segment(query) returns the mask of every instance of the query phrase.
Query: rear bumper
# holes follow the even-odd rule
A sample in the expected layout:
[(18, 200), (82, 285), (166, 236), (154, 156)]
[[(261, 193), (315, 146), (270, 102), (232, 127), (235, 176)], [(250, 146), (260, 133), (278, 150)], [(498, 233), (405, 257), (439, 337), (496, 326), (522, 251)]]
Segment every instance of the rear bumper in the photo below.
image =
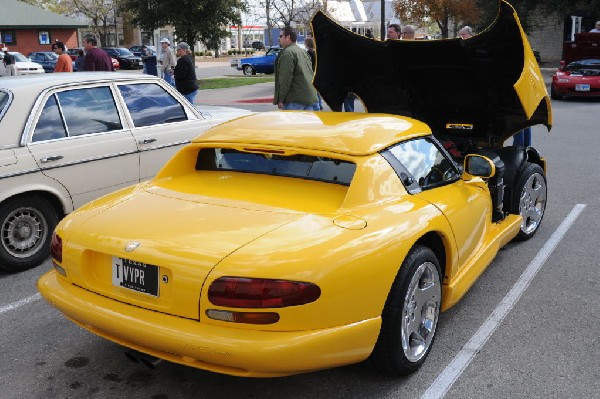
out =
[(272, 377), (312, 371), (360, 362), (369, 356), (379, 334), (381, 319), (377, 318), (327, 329), (304, 331), (276, 332), (240, 329), (204, 324), (197, 321), (160, 313), (128, 305), (93, 293), (73, 285), (54, 271), (49, 271), (38, 280), (38, 288), (45, 299), (74, 322), (95, 334), (132, 349), (176, 363), (220, 373), (246, 377)]

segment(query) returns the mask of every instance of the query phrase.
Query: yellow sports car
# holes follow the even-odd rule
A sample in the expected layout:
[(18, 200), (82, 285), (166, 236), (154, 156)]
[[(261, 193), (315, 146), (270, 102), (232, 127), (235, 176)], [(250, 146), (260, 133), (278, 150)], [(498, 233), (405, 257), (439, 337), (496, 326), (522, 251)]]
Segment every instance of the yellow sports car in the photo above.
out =
[[(457, 303), (504, 245), (515, 238), (528, 239), (538, 230), (546, 205), (545, 161), (533, 147), (500, 147), (519, 128), (541, 122), (550, 127), (549, 103), (537, 64), (511, 7), (503, 3), (497, 23), (503, 28), (501, 41), (485, 40), (498, 38), (493, 28), (472, 39), (475, 54), (487, 54), (486, 72), (498, 79), (491, 84), (477, 74), (486, 94), (476, 110), (465, 114), (459, 106), (426, 114), (421, 108), (428, 94), (405, 87), (414, 111), (426, 116), (425, 121), (393, 114), (277, 111), (243, 117), (213, 128), (177, 153), (153, 179), (98, 199), (68, 215), (56, 228), (51, 249), (54, 269), (40, 278), (38, 286), (44, 298), (74, 322), (93, 333), (135, 350), (138, 357), (155, 357), (211, 371), (239, 376), (268, 377), (313, 371), (367, 360), (377, 369), (401, 376), (419, 369), (433, 345), (439, 313)], [(317, 15), (313, 23), (316, 40), (328, 34), (327, 22)], [(493, 60), (509, 58), (509, 53), (520, 65), (508, 67)], [(321, 88), (324, 99), (336, 103), (336, 92)]]

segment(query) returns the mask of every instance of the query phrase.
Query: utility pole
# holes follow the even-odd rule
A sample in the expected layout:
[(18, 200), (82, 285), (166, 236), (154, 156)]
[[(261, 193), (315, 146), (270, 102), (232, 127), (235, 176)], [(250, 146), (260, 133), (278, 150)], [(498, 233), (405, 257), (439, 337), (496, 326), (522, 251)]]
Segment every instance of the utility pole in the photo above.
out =
[(386, 35), (385, 16), (385, 0), (381, 0), (381, 24), (380, 37), (382, 41), (385, 40)]

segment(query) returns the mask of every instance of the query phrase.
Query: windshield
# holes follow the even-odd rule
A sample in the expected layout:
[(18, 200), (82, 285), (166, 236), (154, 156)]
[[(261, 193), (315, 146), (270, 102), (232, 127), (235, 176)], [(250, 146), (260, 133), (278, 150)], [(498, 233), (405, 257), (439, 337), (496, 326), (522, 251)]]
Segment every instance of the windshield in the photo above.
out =
[(234, 149), (220, 148), (214, 149), (201, 149), (198, 155), (196, 166), (196, 170), (208, 170), (213, 171), (222, 170), (301, 178), (345, 185), (349, 185), (353, 177), (356, 167), (352, 162), (332, 158), (298, 154), (294, 155), (280, 155), (269, 152), (265, 153), (256, 153), (239, 151)]
[(576, 74), (586, 76), (600, 76), (600, 59), (587, 59), (585, 60), (581, 60), (570, 63), (566, 68), (566, 70), (571, 72), (572, 75)]
[(20, 62), (27, 62), (31, 61), (22, 54), (17, 52), (11, 52), (9, 53), (15, 57), (15, 61)]
[(129, 49), (122, 48), (118, 48), (116, 49), (115, 49), (120, 55), (125, 56), (130, 56), (135, 55), (128, 50)]

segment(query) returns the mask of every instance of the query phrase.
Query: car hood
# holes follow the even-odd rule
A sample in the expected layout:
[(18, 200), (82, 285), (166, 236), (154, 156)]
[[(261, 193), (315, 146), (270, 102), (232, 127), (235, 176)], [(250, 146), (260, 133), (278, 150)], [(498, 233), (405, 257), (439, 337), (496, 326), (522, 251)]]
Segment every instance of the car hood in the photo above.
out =
[(355, 34), (334, 22), (321, 12), (317, 12), (312, 20), (317, 56), (316, 72), (313, 83), (331, 109), (340, 109), (348, 92), (353, 92), (359, 96), (368, 112), (388, 113), (409, 116), (427, 123), (437, 137), (468, 139), (499, 146), (508, 138), (525, 127), (543, 123), (550, 129), (552, 123), (550, 102), (542, 75), (515, 11), (507, 2), (501, 0), (498, 16), (491, 26), (471, 39), (413, 40), (393, 40), (379, 41)]
[(42, 65), (36, 62), (22, 61), (17, 61), (16, 64), (18, 68), (26, 68), (30, 69), (32, 68), (39, 69), (43, 68)]
[(600, 60), (600, 34), (587, 32), (585, 33), (579, 33), (574, 35), (574, 41), (567, 41), (563, 43), (563, 61), (565, 65), (567, 65), (572, 62), (587, 59), (596, 59)]

